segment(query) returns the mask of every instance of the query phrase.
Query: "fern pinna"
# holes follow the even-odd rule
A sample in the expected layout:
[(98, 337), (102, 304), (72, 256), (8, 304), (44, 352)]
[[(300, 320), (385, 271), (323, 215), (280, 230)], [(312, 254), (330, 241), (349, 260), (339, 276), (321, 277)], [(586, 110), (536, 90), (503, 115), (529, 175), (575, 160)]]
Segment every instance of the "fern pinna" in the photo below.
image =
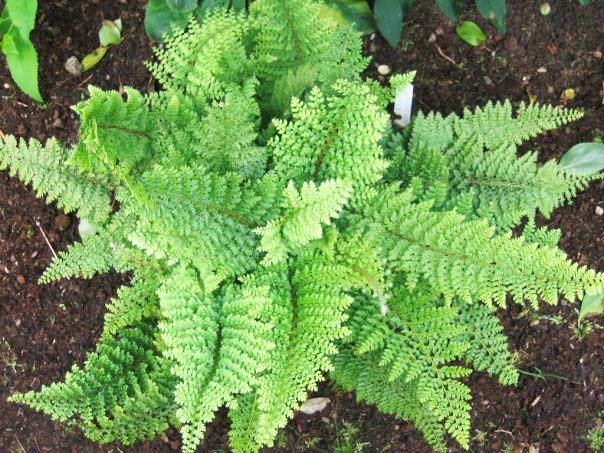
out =
[[(63, 422), (77, 425), (94, 441), (128, 443), (158, 435), (171, 425), (181, 429), (184, 451), (195, 451), (218, 407), (227, 406), (231, 422), (230, 443), (234, 451), (255, 451), (268, 444), (324, 376), (388, 413), (413, 421), (437, 450), (444, 450), (447, 436), (468, 447), (470, 439), (470, 391), (464, 380), (475, 369), (496, 375), (503, 384), (514, 384), (519, 377), (495, 312), (510, 294), (517, 303), (556, 302), (560, 294), (570, 299), (603, 288), (604, 276), (570, 262), (555, 246), (557, 234), (537, 229), (532, 220), (537, 211), (547, 215), (585, 186), (592, 176), (574, 176), (553, 162), (538, 166), (534, 152), (517, 157), (516, 148), (522, 141), (579, 117), (580, 112), (547, 107), (492, 104), (461, 115), (420, 114), (402, 131), (392, 130), (386, 106), (414, 75), (393, 76), (387, 89), (358, 76), (368, 61), (360, 55), (361, 41), (349, 27), (324, 23), (317, 4), (308, 0), (257, 0), (246, 17), (219, 9), (170, 38), (149, 68), (165, 89), (146, 96), (130, 88), (125, 95), (90, 88), (90, 98), (75, 107), (81, 118), (79, 142), (72, 150), (51, 139), (45, 144), (6, 137), (0, 147), (0, 164), (66, 211), (75, 211), (82, 221), (82, 238), (53, 260), (40, 282), (76, 276), (87, 277), (113, 269), (130, 273), (131, 279), (107, 305), (104, 330), (98, 346), (82, 367), (75, 366), (63, 382), (11, 397)], [(524, 235), (510, 232), (528, 217)]]

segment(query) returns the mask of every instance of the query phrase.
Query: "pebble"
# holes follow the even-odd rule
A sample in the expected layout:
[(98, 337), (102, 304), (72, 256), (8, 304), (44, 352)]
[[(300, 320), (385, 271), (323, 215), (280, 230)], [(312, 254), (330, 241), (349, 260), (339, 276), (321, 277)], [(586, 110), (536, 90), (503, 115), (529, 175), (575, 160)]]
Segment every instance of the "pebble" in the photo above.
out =
[(75, 76), (77, 76), (81, 75), (83, 67), (77, 57), (73, 56), (70, 56), (66, 61), (64, 66), (66, 71)]
[(428, 39), (429, 44), (430, 43), (432, 43), (436, 42), (437, 38), (435, 33), (431, 33)]
[(598, 59), (601, 59), (603, 55), (603, 53), (601, 51), (597, 50), (593, 52), (593, 56)]
[(55, 119), (52, 125), (54, 128), (58, 128), (59, 129), (63, 128), (63, 123), (61, 119), (60, 118), (56, 118), (58, 119)]
[(20, 319), (16, 319), (18, 320), (15, 320), (15, 326), (18, 327), (21, 325), (22, 321)]
[(600, 216), (604, 215), (604, 208), (600, 206), (596, 206), (595, 210), (595, 214), (599, 216)]
[(544, 67), (540, 67), (535, 71), (538, 73), (542, 74), (547, 72), (547, 69)]
[(493, 83), (491, 79), (487, 76), (484, 76), (483, 79), (486, 85), (492, 85)]
[(20, 274), (16, 277), (17, 282), (21, 285), (25, 284), (26, 280), (24, 276)]
[(391, 72), (391, 68), (387, 65), (383, 64), (378, 66), (377, 70), (380, 75), (387, 75)]

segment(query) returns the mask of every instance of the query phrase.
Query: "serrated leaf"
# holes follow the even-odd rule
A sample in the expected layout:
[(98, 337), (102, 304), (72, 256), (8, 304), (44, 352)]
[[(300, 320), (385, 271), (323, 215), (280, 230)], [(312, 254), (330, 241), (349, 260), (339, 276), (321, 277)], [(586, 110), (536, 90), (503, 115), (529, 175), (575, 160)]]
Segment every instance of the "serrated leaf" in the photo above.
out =
[(604, 292), (600, 292), (602, 293), (596, 294), (586, 295), (582, 301), (578, 318), (579, 322), (585, 317), (591, 315), (600, 315), (604, 313)]
[(506, 0), (476, 0), (476, 6), (481, 15), (492, 22), (500, 32), (505, 33), (507, 29)]
[(459, 0), (436, 0), (437, 5), (446, 16), (453, 21), (457, 21), (458, 17), (458, 8)]
[(30, 33), (34, 29), (37, 6), (37, 0), (6, 0), (5, 10), (7, 10), (10, 18), (15, 27), (17, 27), (24, 38), (28, 38)]
[(396, 47), (399, 41), (402, 30), (403, 12), (403, 6), (399, 0), (375, 0), (373, 12), (377, 27), (382, 35), (393, 48)]
[(171, 10), (180, 13), (189, 13), (193, 11), (197, 8), (198, 4), (198, 0), (166, 0), (166, 3)]
[(154, 40), (159, 42), (163, 41), (163, 36), (171, 34), (173, 27), (182, 28), (186, 27), (188, 21), (191, 14), (175, 12), (169, 8), (165, 0), (149, 0), (146, 10), (144, 23), (147, 34)]
[(325, 408), (330, 401), (329, 398), (322, 397), (313, 398), (309, 399), (301, 405), (300, 410), (302, 412), (309, 415), (319, 412)]
[(118, 45), (121, 41), (121, 20), (120, 23), (120, 28), (116, 23), (112, 21), (107, 20), (103, 20), (101, 29), (99, 31), (99, 39), (101, 46), (106, 47), (110, 45)]
[(333, 24), (352, 24), (357, 31), (363, 34), (368, 34), (376, 30), (376, 24), (369, 6), (365, 0), (325, 0), (320, 6), (318, 15), (322, 18), (330, 20)]
[(97, 65), (107, 52), (107, 47), (101, 46), (85, 56), (82, 61), (82, 67), (83, 71), (86, 71)]
[(42, 102), (42, 97), (39, 91), (37, 75), (38, 73), (38, 62), (37, 53), (31, 41), (22, 37), (17, 28), (13, 28), (2, 38), (2, 51), (5, 55), (12, 78), (22, 91), (34, 99)]
[(591, 143), (580, 143), (570, 148), (560, 159), (559, 166), (567, 172), (579, 175), (588, 175), (597, 173), (604, 170), (604, 143), (589, 142)]
[(487, 38), (485, 34), (479, 26), (473, 22), (469, 21), (464, 21), (456, 28), (456, 32), (459, 37), (463, 40), (469, 44), (473, 46), (479, 46), (486, 42)]

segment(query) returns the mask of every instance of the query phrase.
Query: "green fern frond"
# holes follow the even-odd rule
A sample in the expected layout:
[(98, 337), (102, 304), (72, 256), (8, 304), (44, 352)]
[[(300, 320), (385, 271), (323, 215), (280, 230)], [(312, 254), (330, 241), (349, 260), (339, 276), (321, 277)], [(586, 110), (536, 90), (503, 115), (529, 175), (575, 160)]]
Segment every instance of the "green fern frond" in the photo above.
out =
[(79, 425), (91, 440), (105, 443), (112, 442), (118, 439), (125, 444), (130, 444), (140, 439), (151, 439), (175, 422), (174, 386), (176, 381), (170, 373), (168, 363), (154, 350), (155, 330), (141, 324), (140, 326), (121, 330), (118, 339), (106, 338), (97, 346), (97, 350), (87, 358), (83, 369), (76, 366), (66, 375), (65, 382), (43, 386), (40, 391), (13, 395), (10, 401), (26, 404), (49, 415), (55, 420)]
[(538, 135), (545, 131), (555, 129), (565, 124), (583, 117), (583, 113), (577, 110), (560, 108), (547, 105), (531, 104), (527, 105), (523, 103), (517, 108), (515, 116), (510, 102), (506, 100), (503, 104), (488, 102), (483, 108), (476, 108), (474, 112), (465, 109), (462, 117), (453, 119), (455, 133), (458, 137), (476, 134), (488, 149), (496, 149), (505, 145), (518, 145), (525, 141)]
[(424, 278), (448, 300), (457, 295), (466, 301), (480, 301), (504, 305), (508, 292), (518, 302), (528, 300), (535, 306), (539, 297), (549, 303), (555, 303), (560, 293), (570, 299), (582, 296), (585, 291), (595, 291), (604, 284), (604, 276), (569, 261), (561, 250), (526, 243), (522, 238), (513, 238), (508, 235), (494, 236), (494, 229), (483, 220), (467, 221), (455, 211), (443, 212), (431, 211), (432, 202), (415, 203), (411, 191), (398, 193), (396, 186), (391, 186), (380, 194), (363, 214), (367, 227), (377, 230), (374, 234), (383, 236), (384, 254), (395, 269), (408, 273), (408, 288), (412, 288), (419, 278)]
[(79, 216), (100, 223), (106, 221), (111, 210), (109, 191), (102, 178), (81, 173), (71, 161), (69, 152), (53, 138), (44, 145), (32, 138), (29, 142), (8, 136), (0, 140), (0, 171), (8, 168), (11, 176), (17, 176), (26, 184), (31, 184), (37, 196), (44, 196), (48, 203), (57, 202), (58, 206), (67, 212), (77, 211)]

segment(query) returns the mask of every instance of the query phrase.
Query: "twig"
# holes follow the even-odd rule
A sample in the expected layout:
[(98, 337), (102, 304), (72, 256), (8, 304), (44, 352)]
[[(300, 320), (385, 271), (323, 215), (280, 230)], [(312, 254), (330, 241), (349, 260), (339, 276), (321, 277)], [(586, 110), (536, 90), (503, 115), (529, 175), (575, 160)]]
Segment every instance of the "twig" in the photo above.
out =
[(440, 56), (441, 56), (454, 65), (457, 66), (457, 63), (450, 57), (446, 55), (438, 44), (435, 44), (436, 49)]
[(45, 241), (50, 249), (52, 253), (55, 258), (58, 258), (58, 256), (48, 239), (48, 238), (45, 233), (41, 226), (40, 222), (37, 220), (35, 221), (36, 225), (39, 229), (42, 234)]
[(78, 88), (79, 86), (80, 88), (88, 82), (94, 75), (95, 74), (91, 74), (91, 75), (78, 84)]

